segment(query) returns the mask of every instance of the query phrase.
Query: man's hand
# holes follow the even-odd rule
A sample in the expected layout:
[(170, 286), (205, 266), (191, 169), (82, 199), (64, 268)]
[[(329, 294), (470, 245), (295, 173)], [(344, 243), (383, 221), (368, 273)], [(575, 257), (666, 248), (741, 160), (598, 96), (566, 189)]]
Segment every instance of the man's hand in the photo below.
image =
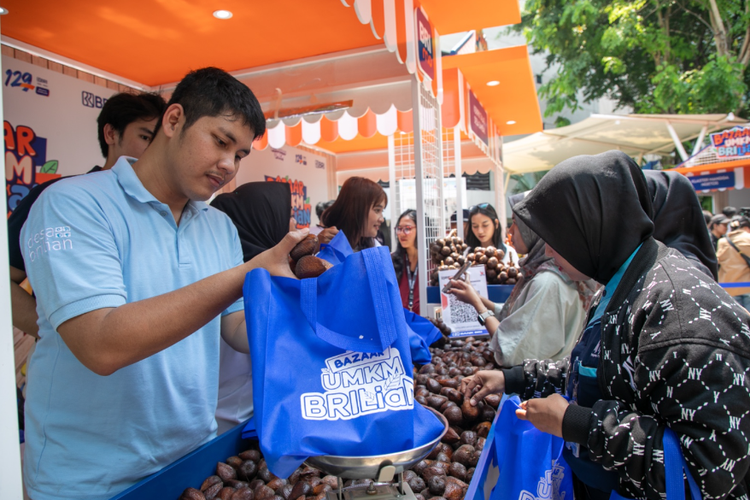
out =
[(464, 400), (470, 398), (470, 404), (475, 407), (486, 395), (504, 392), (504, 385), (505, 381), (503, 372), (498, 370), (487, 370), (485, 371), (480, 371), (473, 375), (462, 380), (459, 390), (464, 396)]
[(332, 239), (338, 234), (339, 230), (335, 226), (331, 226), (321, 231), (317, 236), (320, 244), (329, 244)]
[(484, 308), (481, 298), (469, 282), (461, 280), (455, 280), (451, 279), (450, 282), (451, 288), (447, 293), (454, 295), (460, 301), (471, 305), (478, 311)]
[(569, 404), (563, 397), (558, 394), (553, 394), (545, 398), (538, 398), (522, 402), (520, 409), (516, 410), (516, 414), (519, 419), (529, 421), (539, 430), (562, 438), (562, 428), (563, 418)]
[(272, 275), (286, 277), (297, 279), (291, 270), (288, 256), (292, 249), (303, 239), (308, 235), (309, 229), (303, 229), (289, 232), (282, 240), (279, 244), (261, 253), (246, 263), (250, 270), (258, 268), (266, 269)]

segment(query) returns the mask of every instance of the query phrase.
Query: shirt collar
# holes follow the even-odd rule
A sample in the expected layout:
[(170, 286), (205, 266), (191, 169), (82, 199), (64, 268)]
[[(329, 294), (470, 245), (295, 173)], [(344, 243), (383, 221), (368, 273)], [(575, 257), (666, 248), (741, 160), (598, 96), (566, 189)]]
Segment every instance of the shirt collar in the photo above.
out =
[(600, 319), (606, 309), (611, 298), (618, 286), (625, 272), (637, 253), (640, 249), (642, 245), (642, 242), (623, 264), (605, 286), (601, 299), (594, 314), (589, 322), (592, 323), (596, 320)]
[[(145, 188), (132, 167), (132, 165), (138, 160), (132, 157), (122, 156), (117, 161), (111, 170), (117, 177), (119, 183), (125, 192), (127, 194), (139, 202), (151, 204), (156, 203), (165, 205), (158, 200)], [(188, 202), (186, 209), (195, 213), (208, 210), (208, 203), (201, 201), (191, 201)]]

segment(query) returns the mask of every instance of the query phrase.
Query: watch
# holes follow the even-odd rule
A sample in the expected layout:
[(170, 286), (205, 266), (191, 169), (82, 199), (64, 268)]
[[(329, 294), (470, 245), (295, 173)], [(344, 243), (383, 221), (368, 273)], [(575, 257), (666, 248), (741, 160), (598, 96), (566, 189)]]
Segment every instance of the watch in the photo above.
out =
[(489, 317), (493, 315), (492, 311), (486, 310), (484, 312), (479, 314), (478, 317), (478, 322), (483, 326), (485, 326), (485, 320)]

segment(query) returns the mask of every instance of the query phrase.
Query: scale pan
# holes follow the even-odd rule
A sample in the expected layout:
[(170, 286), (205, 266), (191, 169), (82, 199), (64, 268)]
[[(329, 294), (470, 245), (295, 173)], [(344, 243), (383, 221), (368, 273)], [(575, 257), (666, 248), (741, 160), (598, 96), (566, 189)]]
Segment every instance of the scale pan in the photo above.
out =
[(306, 460), (306, 464), (321, 470), (325, 473), (347, 479), (376, 479), (381, 468), (388, 465), (393, 465), (396, 469), (396, 475), (408, 469), (427, 456), (443, 437), (449, 428), (449, 424), (446, 418), (440, 413), (428, 407), (444, 426), (443, 430), (437, 438), (421, 446), (408, 450), (389, 454), (366, 456), (341, 456), (329, 455), (310, 457)]

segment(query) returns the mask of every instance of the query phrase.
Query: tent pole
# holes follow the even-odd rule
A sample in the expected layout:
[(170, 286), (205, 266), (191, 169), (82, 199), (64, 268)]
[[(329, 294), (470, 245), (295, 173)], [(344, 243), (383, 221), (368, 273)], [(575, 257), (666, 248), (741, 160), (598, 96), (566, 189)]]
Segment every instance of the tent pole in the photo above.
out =
[(666, 122), (666, 126), (674, 142), (675, 146), (683, 161), (685, 161), (689, 158), (680, 140), (678, 135), (670, 122)]
[(691, 156), (694, 156), (699, 152), (706, 134), (708, 126), (704, 126), (701, 131), (699, 136), (696, 140), (693, 151)]
[[(0, 451), (0, 497), (5, 498), (23, 498), (20, 449), (20, 440), (18, 416), (16, 397), (16, 379), (14, 355), (14, 335), (11, 317), (11, 307), (9, 266), (0, 266), (0, 281), (4, 284), (0, 289), (0, 403)], [(0, 262), (9, 263), (7, 224), (0, 224)], [(4, 189), (0, 199), (3, 207), (7, 206), (6, 194)], [(0, 87), (0, 118), (3, 114), (2, 95), (2, 87)], [(5, 156), (0, 161), (3, 172), (5, 169)]]
[(398, 192), (396, 185), (397, 185), (395, 160), (395, 136), (392, 134), (387, 137), (388, 141), (388, 169), (389, 173), (390, 211), (390, 218), (391, 222), (390, 227), (392, 252), (396, 245), (396, 237), (395, 228), (397, 224), (398, 211), (400, 207), (397, 201), (396, 195)]
[[(421, 107), (419, 81), (416, 75), (411, 76), (413, 131), (413, 145), (417, 219), (417, 245), (423, 245), (427, 242), (425, 225), (424, 186)], [(428, 312), (426, 287), (428, 282), (427, 263), (424, 256), (429, 254), (420, 249), (420, 257), (417, 265), (419, 278), (418, 283), (420, 295), (420, 311), (414, 311), (421, 315), (426, 316)]]

